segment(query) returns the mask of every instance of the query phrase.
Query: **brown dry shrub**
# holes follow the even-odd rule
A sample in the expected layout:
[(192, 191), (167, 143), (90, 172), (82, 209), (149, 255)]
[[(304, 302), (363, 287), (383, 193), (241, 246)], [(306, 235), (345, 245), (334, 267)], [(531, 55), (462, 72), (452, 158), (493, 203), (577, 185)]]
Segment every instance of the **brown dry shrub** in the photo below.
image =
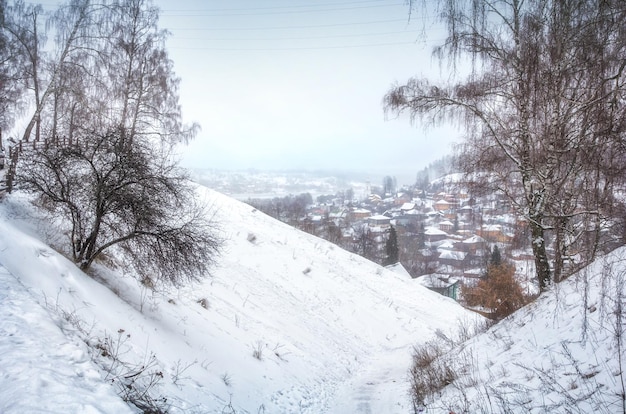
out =
[(479, 281), (475, 286), (466, 288), (464, 295), (468, 306), (474, 307), (481, 306), (490, 310), (491, 316), (495, 319), (502, 319), (509, 315), (527, 303), (527, 299), (515, 278), (515, 269), (513, 265), (507, 263), (503, 263), (498, 265), (490, 265), (487, 270), (486, 276)]

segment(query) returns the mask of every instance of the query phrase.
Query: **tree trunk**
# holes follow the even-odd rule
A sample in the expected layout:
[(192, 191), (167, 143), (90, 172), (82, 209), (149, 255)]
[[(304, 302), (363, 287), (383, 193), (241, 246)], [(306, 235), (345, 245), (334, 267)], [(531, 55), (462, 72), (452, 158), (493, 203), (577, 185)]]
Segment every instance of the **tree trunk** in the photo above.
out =
[(567, 219), (563, 217), (556, 219), (555, 238), (554, 270), (554, 279), (555, 283), (559, 283), (563, 279), (564, 271), (564, 261), (566, 254), (567, 248), (565, 239), (566, 233)]
[(551, 272), (546, 249), (544, 233), (545, 233), (542, 223), (542, 217), (539, 215), (535, 215), (535, 217), (531, 217), (530, 224), (532, 239), (532, 248), (535, 260), (536, 272), (538, 278), (541, 291), (544, 291), (549, 285), (551, 281)]

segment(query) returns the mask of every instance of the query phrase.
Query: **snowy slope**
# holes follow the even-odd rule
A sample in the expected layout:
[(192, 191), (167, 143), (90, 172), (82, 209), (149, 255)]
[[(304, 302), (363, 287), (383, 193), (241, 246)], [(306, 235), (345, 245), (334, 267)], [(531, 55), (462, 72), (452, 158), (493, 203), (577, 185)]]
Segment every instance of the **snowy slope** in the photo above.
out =
[(91, 361), (87, 347), (82, 341), (66, 337), (56, 324), (47, 310), (36, 304), (34, 298), (23, 285), (4, 268), (0, 267), (0, 387), (0, 413), (29, 413), (34, 412), (63, 413), (93, 413), (112, 412), (125, 413), (132, 411), (115, 393), (112, 387), (102, 381), (99, 370)]
[(437, 398), (428, 400), (426, 413), (450, 412), (464, 413), (626, 413), (626, 349), (623, 343), (626, 328), (626, 248), (621, 248), (595, 262), (587, 268), (543, 294), (539, 299), (490, 329), (450, 352), (446, 357), (459, 378), (446, 388)]
[[(172, 412), (209, 413), (407, 413), (410, 409), (406, 378), (412, 344), (432, 338), (437, 330), (452, 332), (461, 324), (472, 325), (478, 318), (451, 300), (429, 291), (416, 283), (317, 238), (285, 226), (244, 204), (200, 187), (199, 196), (209, 198), (216, 208), (215, 217), (227, 242), (213, 274), (202, 283), (176, 291), (151, 292), (141, 287), (120, 267), (110, 270), (99, 263), (89, 277), (41, 240), (62, 241), (45, 219), (41, 220), (18, 193), (11, 196), (0, 205), (0, 263), (6, 270), (0, 279), (0, 291), (17, 292), (2, 296), (2, 331), (16, 330), (23, 350), (10, 352), (12, 338), (4, 334), (0, 339), (0, 390), (11, 386), (11, 393), (0, 392), (0, 412), (25, 413), (20, 401), (27, 400), (35, 406), (51, 401), (47, 412), (123, 412), (111, 389), (135, 373), (136, 367), (147, 366), (143, 375), (159, 383), (150, 389), (154, 397), (167, 396), (163, 403)], [(41, 368), (57, 364), (55, 388), (44, 392)], [(88, 360), (89, 351), (101, 369), (98, 375), (113, 387), (97, 381), (95, 364)], [(21, 384), (14, 379), (19, 369), (31, 381)], [(55, 402), (50, 395), (67, 394), (66, 400)], [(82, 340), (100, 348), (88, 348)], [(75, 387), (77, 392), (66, 392), (65, 388)]]

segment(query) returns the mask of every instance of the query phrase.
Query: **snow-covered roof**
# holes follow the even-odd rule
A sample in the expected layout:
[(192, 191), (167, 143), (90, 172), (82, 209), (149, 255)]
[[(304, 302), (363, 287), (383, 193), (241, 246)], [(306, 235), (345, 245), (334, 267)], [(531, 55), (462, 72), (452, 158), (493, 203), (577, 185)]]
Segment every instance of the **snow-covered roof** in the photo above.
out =
[(454, 248), (454, 244), (452, 240), (445, 240), (440, 244), (438, 245), (438, 249), (447, 250), (453, 250)]
[(463, 243), (470, 244), (484, 243), (486, 242), (484, 238), (483, 238), (479, 236), (475, 235), (467, 239), (463, 240)]
[(368, 218), (369, 220), (376, 221), (389, 221), (390, 219), (390, 217), (384, 215), (380, 215), (374, 215)]
[(448, 234), (444, 231), (436, 227), (428, 226), (430, 227), (426, 227), (424, 234), (432, 236), (433, 235), (446, 235)]
[(346, 216), (347, 212), (347, 210), (346, 209), (342, 209), (337, 211), (331, 212), (329, 213), (329, 217), (332, 218), (342, 218)]
[(403, 265), (399, 262), (396, 263), (391, 265), (385, 266), (386, 269), (390, 270), (395, 273), (403, 276), (407, 278), (408, 279), (412, 279), (411, 275), (410, 274)]
[(434, 273), (421, 276), (416, 279), (420, 285), (430, 288), (445, 288), (450, 286), (458, 282), (458, 279), (449, 276), (444, 274)]
[(439, 259), (443, 259), (460, 261), (464, 260), (468, 253), (459, 251), (451, 250), (441, 250), (440, 253)]

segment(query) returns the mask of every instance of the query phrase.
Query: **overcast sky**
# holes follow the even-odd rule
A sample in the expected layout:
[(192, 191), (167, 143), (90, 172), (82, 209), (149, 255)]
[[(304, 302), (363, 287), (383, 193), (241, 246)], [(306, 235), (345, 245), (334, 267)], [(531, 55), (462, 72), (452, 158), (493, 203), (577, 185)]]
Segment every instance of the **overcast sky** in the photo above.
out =
[[(431, 57), (432, 47), (443, 40), (443, 33), (435, 27), (428, 12), (414, 9), (410, 20), (407, 0), (153, 0), (161, 10), (160, 26), (171, 33), (167, 45), (176, 73), (181, 79), (180, 101), (185, 122), (197, 122), (203, 127), (196, 139), (182, 150), (182, 164), (186, 167), (230, 170), (261, 169), (351, 170), (403, 177), (402, 184), (411, 182), (417, 171), (452, 151), (452, 145), (460, 140), (461, 132), (453, 126), (424, 130), (422, 125), (411, 125), (407, 116), (397, 119), (386, 119), (382, 104), (383, 96), (395, 82), (403, 83), (413, 76), (441, 77), (439, 66)], [(50, 8), (62, 0), (34, 0)]]
[(439, 76), (438, 64), (431, 59), (432, 44), (443, 39), (422, 12), (413, 13), (410, 21), (405, 0), (176, 0), (156, 0), (161, 12), (160, 26), (172, 32), (167, 47), (178, 75), (182, 80), (180, 95), (185, 120), (200, 122), (202, 130), (194, 142), (183, 151), (184, 166), (226, 169), (331, 169), (375, 170), (390, 175), (413, 174), (429, 163), (451, 152), (451, 143), (459, 140), (459, 131), (452, 128), (424, 130), (420, 125), (411, 125), (408, 119), (385, 119), (381, 98), (395, 81), (402, 82), (415, 75)]

